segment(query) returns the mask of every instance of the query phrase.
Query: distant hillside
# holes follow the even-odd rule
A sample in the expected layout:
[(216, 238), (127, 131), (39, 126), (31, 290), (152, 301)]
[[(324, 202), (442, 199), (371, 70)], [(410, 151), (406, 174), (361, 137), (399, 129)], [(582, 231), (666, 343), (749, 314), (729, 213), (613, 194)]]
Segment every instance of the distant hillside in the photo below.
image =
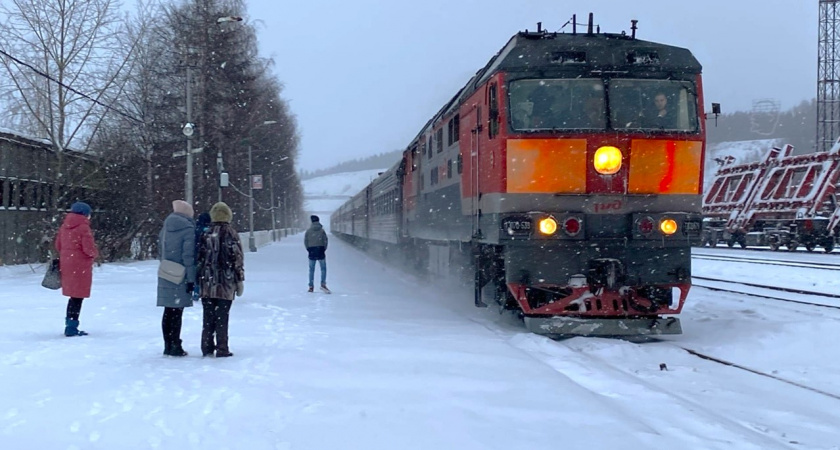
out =
[(706, 121), (708, 144), (712, 145), (728, 142), (753, 141), (773, 139), (778, 140), (780, 145), (789, 144), (795, 146), (795, 154), (809, 153), (815, 150), (815, 140), (817, 119), (816, 100), (805, 101), (785, 111), (768, 111), (762, 112), (752, 111), (746, 112), (738, 111), (721, 115), (716, 121), (712, 118)]
[(340, 163), (331, 167), (310, 172), (306, 171), (301, 171), (301, 179), (305, 180), (339, 173), (352, 172), (389, 168), (401, 159), (402, 153), (402, 149), (379, 154), (365, 158), (357, 159)]

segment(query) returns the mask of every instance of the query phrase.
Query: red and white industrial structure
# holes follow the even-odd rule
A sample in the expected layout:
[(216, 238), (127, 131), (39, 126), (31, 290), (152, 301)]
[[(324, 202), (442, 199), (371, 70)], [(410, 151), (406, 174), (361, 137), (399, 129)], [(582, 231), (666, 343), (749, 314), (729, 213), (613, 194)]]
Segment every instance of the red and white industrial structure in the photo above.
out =
[(838, 180), (840, 176), (840, 142), (836, 141), (840, 133), (840, 0), (819, 0), (819, 20), (816, 153), (793, 155), (793, 147), (771, 148), (760, 162), (733, 165), (730, 160), (723, 160), (710, 187), (705, 192), (703, 206), (704, 220), (703, 245), (714, 245), (722, 241), (731, 246), (767, 245), (774, 249), (783, 247), (794, 251), (800, 244), (810, 251), (818, 246), (830, 252), (834, 249), (840, 229), (840, 209), (837, 202)]

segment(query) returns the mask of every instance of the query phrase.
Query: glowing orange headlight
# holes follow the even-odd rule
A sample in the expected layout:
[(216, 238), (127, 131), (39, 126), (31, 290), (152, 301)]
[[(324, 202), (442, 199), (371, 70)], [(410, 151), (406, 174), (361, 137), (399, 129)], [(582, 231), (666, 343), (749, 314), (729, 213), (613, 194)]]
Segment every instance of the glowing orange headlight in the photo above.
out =
[(662, 219), (660, 222), (660, 229), (664, 235), (672, 235), (677, 232), (678, 226), (675, 220), (671, 219)]
[(555, 219), (551, 217), (549, 217), (540, 220), (538, 224), (538, 228), (541, 233), (547, 235), (553, 235), (557, 231), (558, 225)]
[(593, 163), (596, 170), (599, 174), (609, 175), (617, 173), (620, 169), (622, 164), (622, 153), (618, 148), (611, 146), (604, 146), (597, 149), (595, 153)]

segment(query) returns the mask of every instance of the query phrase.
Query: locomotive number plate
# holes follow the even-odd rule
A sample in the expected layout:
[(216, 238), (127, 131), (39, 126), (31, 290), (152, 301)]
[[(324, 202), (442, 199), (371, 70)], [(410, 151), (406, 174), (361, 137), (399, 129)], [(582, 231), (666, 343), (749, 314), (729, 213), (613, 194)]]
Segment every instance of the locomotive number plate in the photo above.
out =
[(686, 220), (684, 223), (684, 232), (687, 234), (694, 234), (699, 235), (701, 230), (701, 222), (698, 220)]
[(501, 225), (503, 232), (509, 235), (528, 235), (531, 233), (532, 225), (531, 219), (527, 217), (509, 217), (502, 220)]

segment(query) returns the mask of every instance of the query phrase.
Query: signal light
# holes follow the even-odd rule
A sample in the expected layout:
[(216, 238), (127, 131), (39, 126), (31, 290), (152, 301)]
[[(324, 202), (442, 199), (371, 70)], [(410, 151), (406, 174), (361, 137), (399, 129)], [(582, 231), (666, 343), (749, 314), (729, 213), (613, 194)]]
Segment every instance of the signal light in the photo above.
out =
[(541, 233), (547, 235), (553, 235), (557, 231), (558, 225), (555, 219), (551, 217), (546, 217), (548, 218), (541, 219), (538, 224), (538, 228)]
[(660, 222), (660, 229), (663, 234), (668, 235), (672, 235), (677, 232), (678, 227), (676, 221), (672, 219), (662, 219)]
[(620, 169), (622, 164), (622, 154), (620, 150), (613, 146), (602, 146), (596, 150), (593, 161), (594, 167), (598, 173), (605, 175), (609, 175), (617, 173)]
[(640, 219), (637, 225), (640, 233), (646, 235), (652, 233), (655, 227), (655, 221), (650, 217), (644, 217)]
[(563, 225), (563, 229), (566, 234), (570, 236), (575, 236), (581, 231), (582, 227), (582, 223), (580, 219), (576, 217), (569, 217), (564, 221)]

